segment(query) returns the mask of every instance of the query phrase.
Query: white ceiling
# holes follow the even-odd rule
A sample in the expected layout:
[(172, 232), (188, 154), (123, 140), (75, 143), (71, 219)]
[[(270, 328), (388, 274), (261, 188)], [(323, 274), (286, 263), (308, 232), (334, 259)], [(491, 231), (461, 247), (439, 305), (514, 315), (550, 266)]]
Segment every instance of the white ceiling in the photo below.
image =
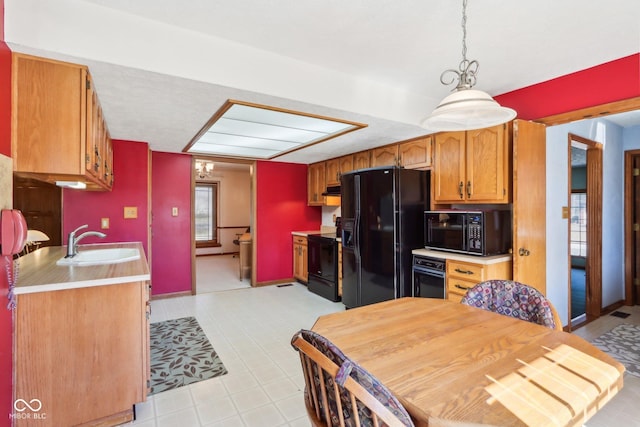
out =
[[(308, 163), (429, 133), (417, 125), (452, 88), (440, 85), (440, 72), (457, 66), (461, 59), (461, 0), (320, 0), (192, 0), (183, 2), (158, 0), (5, 0), (5, 39), (14, 50), (85, 64), (90, 67), (112, 138), (148, 142), (152, 150), (179, 153), (228, 98), (369, 124), (367, 128), (283, 156), (275, 160)], [(468, 59), (476, 59), (481, 63), (477, 87), (493, 96), (640, 52), (640, 1), (634, 0), (585, 1), (581, 0), (540, 0), (536, 1), (469, 0), (467, 33)], [(636, 117), (622, 125), (627, 126), (640, 123)]]

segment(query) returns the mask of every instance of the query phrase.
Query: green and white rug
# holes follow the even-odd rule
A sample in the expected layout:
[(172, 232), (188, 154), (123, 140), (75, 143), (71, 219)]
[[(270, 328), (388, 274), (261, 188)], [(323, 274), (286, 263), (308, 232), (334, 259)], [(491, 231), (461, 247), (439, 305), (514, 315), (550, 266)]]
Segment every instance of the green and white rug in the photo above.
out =
[(640, 377), (640, 326), (631, 324), (622, 324), (617, 326), (610, 331), (593, 340), (592, 343), (603, 351), (607, 353), (624, 365), (627, 373)]
[(218, 376), (226, 374), (227, 370), (220, 359), (194, 316), (183, 318), (154, 323), (150, 324), (151, 372), (151, 385), (150, 394), (154, 394)]

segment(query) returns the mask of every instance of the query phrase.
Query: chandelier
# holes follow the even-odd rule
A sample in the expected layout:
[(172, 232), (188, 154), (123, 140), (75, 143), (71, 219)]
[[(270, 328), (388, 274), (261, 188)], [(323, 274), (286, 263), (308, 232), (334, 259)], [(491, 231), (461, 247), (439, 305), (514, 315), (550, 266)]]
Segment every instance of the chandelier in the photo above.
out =
[(197, 178), (202, 179), (210, 178), (213, 175), (214, 163), (210, 161), (200, 160), (196, 159), (194, 163), (195, 165), (195, 174)]
[(512, 109), (500, 106), (492, 97), (485, 92), (471, 88), (476, 84), (479, 65), (477, 60), (468, 60), (466, 56), (467, 51), (466, 40), (466, 14), (467, 0), (463, 0), (462, 28), (463, 32), (462, 45), (462, 60), (457, 69), (447, 69), (441, 75), (440, 80), (443, 85), (453, 84), (457, 79), (457, 84), (452, 93), (443, 99), (429, 117), (423, 121), (422, 126), (435, 131), (469, 130), (489, 127), (507, 122), (516, 117), (516, 112)]

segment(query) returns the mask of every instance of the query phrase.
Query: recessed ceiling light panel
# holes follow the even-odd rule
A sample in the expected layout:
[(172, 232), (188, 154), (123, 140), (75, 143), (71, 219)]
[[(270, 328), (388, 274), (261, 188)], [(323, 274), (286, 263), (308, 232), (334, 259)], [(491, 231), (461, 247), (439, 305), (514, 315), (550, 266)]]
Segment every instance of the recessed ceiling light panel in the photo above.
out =
[(192, 140), (183, 151), (190, 153), (217, 156), (238, 157), (258, 159), (270, 159), (367, 126), (364, 124), (307, 114), (260, 105), (229, 100), (209, 121)]

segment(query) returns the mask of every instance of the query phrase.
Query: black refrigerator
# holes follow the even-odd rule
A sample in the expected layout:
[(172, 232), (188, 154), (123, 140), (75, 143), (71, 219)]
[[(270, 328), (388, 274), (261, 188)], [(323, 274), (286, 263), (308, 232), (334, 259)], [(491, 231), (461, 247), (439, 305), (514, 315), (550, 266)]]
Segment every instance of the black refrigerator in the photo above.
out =
[(347, 309), (412, 295), (412, 250), (424, 247), (424, 211), (429, 209), (430, 181), (430, 172), (394, 167), (382, 167), (358, 170), (342, 175), (341, 180), (342, 252), (343, 283), (342, 300)]

